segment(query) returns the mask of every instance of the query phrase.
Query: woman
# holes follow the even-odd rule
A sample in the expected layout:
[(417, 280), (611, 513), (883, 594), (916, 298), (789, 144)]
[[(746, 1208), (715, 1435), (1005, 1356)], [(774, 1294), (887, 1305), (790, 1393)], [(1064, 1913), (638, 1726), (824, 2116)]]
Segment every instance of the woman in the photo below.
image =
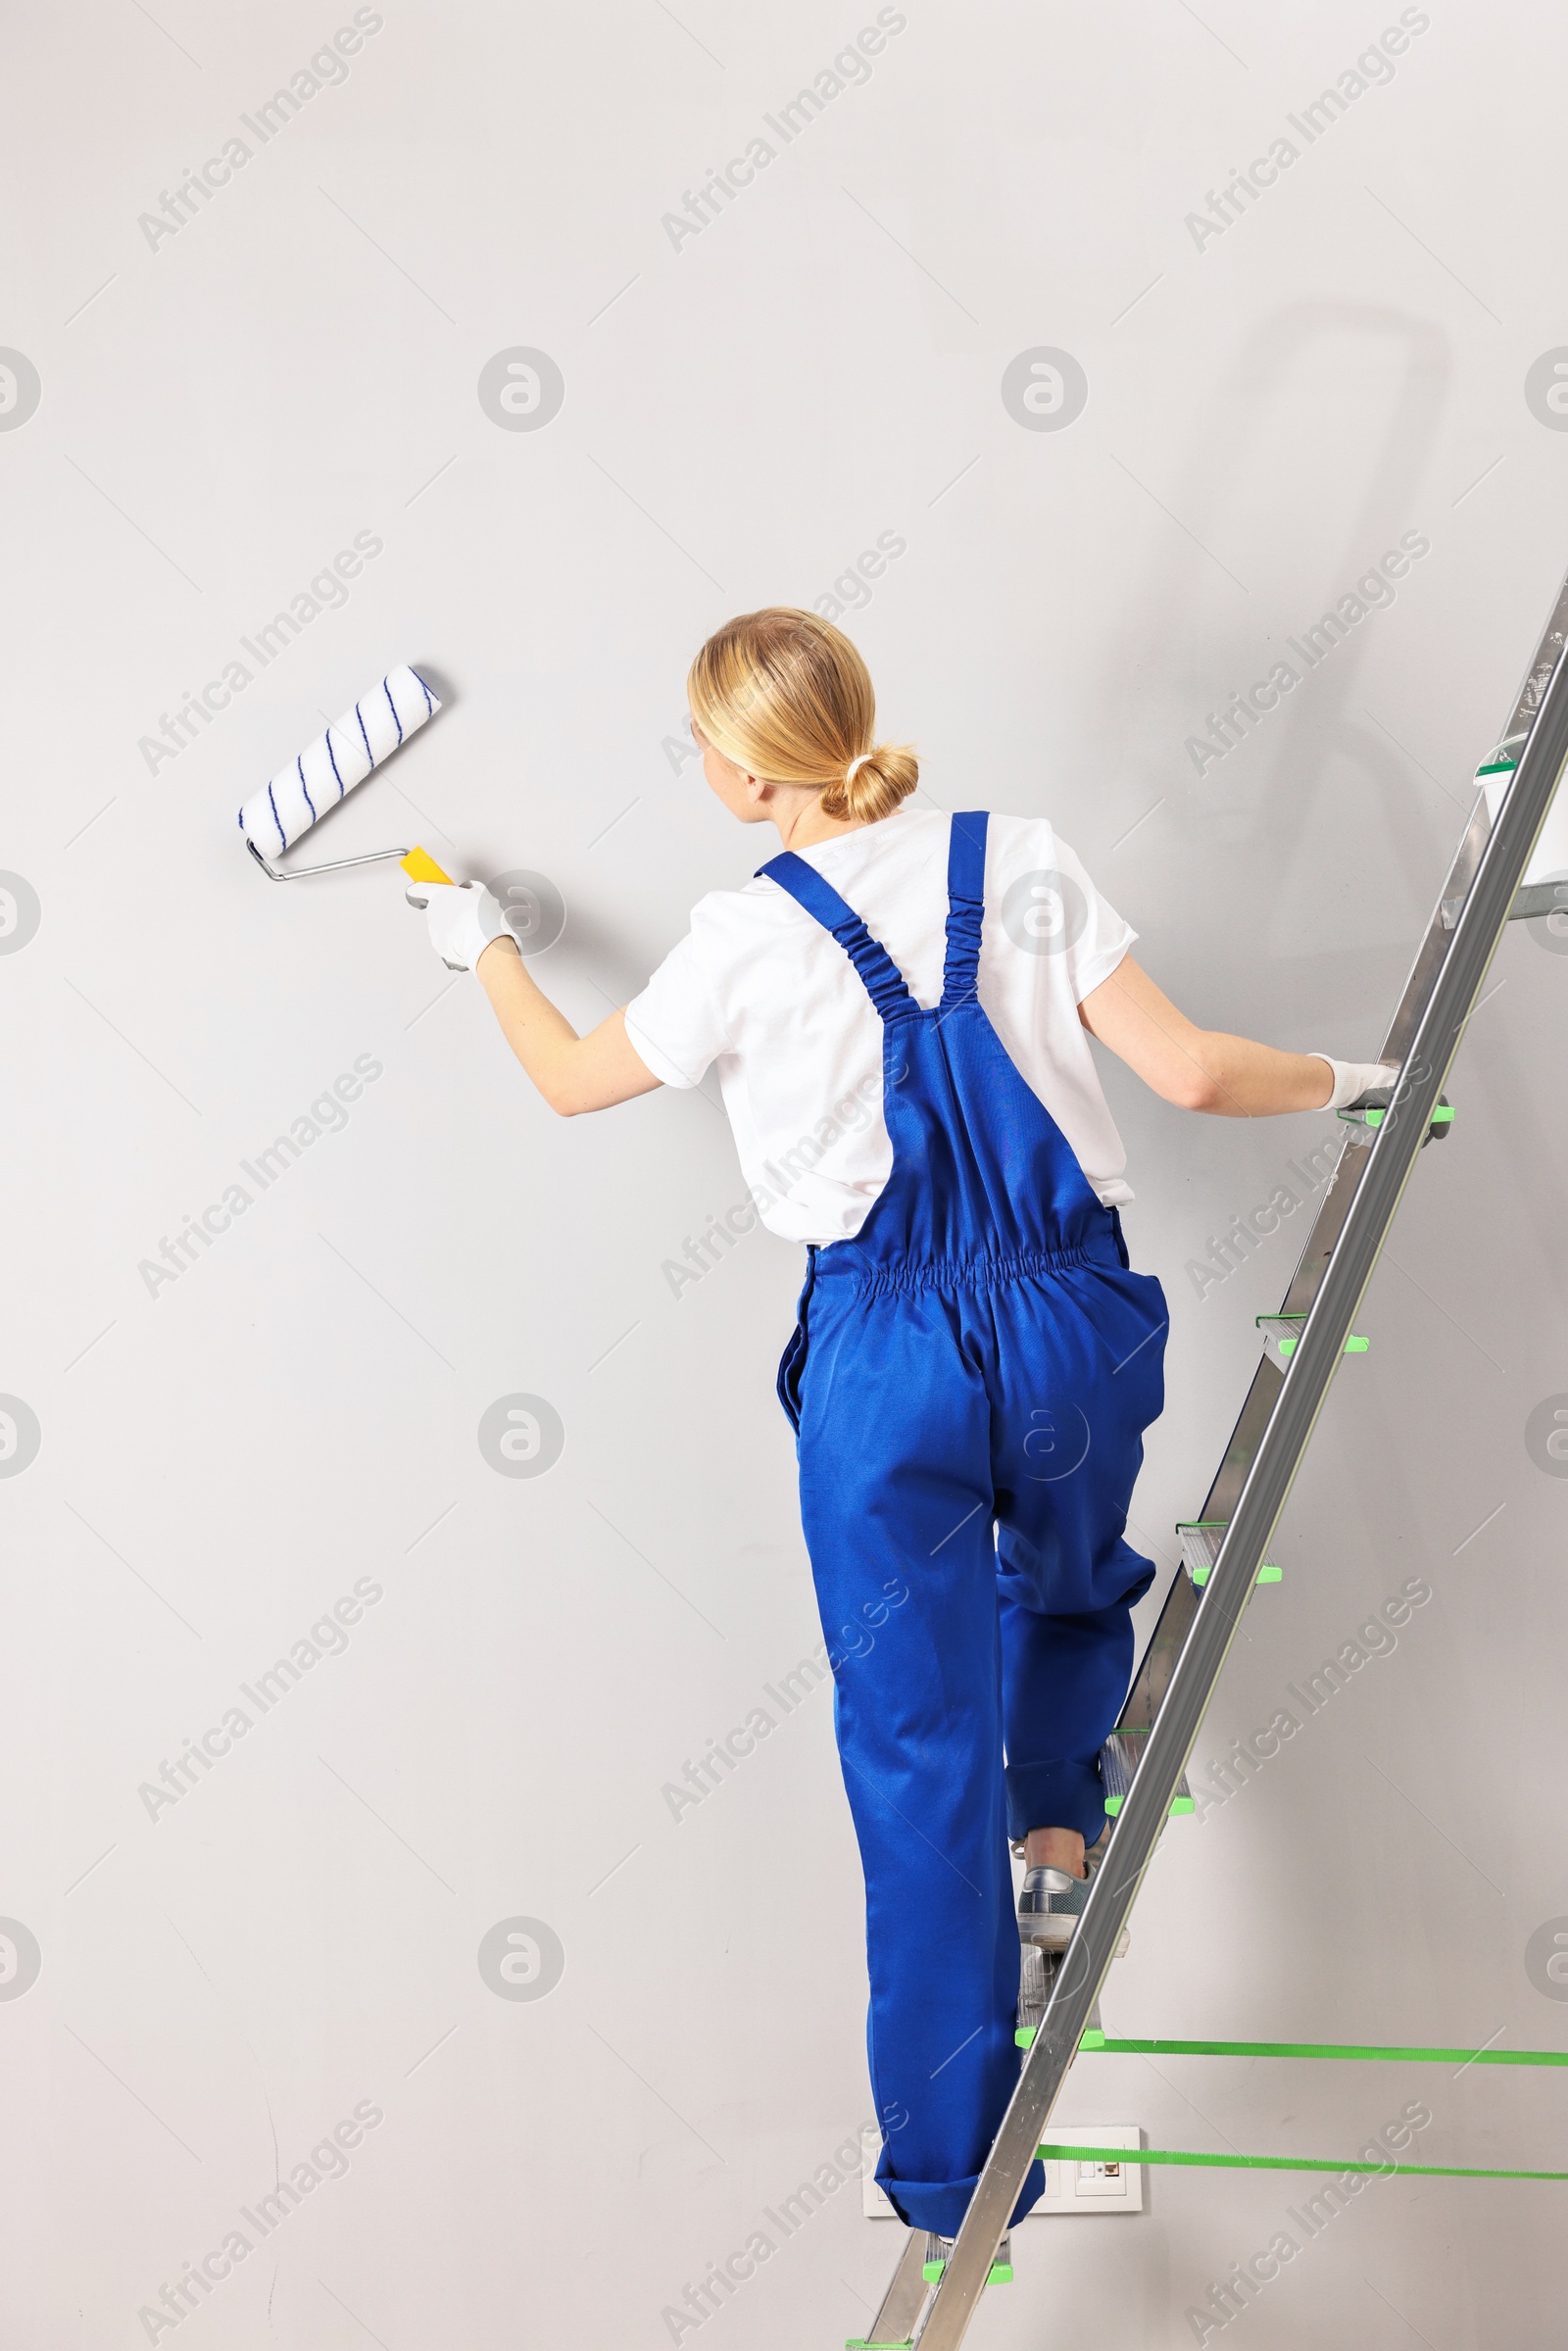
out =
[[(561, 1114), (604, 1108), (663, 1084), (690, 1087), (716, 1064), (741, 1161), (763, 1223), (807, 1247), (807, 1278), (777, 1390), (797, 1433), (803, 1520), (836, 1686), (836, 1732), (866, 1880), (870, 2070), (885, 2137), (877, 2179), (907, 2225), (954, 2236), (1015, 2081), (1019, 1937), (1063, 1947), (1105, 1828), (1098, 1755), (1124, 1699), (1132, 1662), (1131, 1609), (1155, 1572), (1122, 1534), (1147, 1426), (1160, 1412), (1166, 1310), (1158, 1281), (1130, 1269), (1117, 1205), (1133, 1197), (1084, 1032), (1100, 1038), (1167, 1102), (1242, 1117), (1344, 1105), (1392, 1073), (1196, 1028), (1128, 955), (1133, 937), (1046, 820), (904, 809), (919, 771), (909, 748), (875, 744), (872, 684), (851, 640), (810, 612), (774, 608), (732, 620), (700, 650), (686, 685), (707, 783), (739, 820), (774, 825), (784, 847), (743, 890), (711, 893), (641, 996), (581, 1039), (538, 989), (483, 886), (414, 886), (444, 961), (476, 971), (522, 1068)], [(1027, 1871), (1015, 1920), (1008, 1837), (1022, 1841)], [(1042, 2192), (1036, 2165), (1015, 2218)]]

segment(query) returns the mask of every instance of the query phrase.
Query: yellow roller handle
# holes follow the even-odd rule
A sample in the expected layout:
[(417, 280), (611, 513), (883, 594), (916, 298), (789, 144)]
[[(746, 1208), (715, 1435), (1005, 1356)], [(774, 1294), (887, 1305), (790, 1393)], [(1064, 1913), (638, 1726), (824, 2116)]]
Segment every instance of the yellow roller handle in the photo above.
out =
[(452, 878), (420, 848), (416, 846), (400, 861), (402, 868), (412, 880), (448, 884)]

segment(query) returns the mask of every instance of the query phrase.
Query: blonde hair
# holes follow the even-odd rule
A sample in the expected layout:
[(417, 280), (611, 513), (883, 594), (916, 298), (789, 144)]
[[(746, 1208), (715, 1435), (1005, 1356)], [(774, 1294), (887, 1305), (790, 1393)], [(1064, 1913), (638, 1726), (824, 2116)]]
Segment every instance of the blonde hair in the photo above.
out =
[(875, 698), (868, 672), (858, 649), (844, 633), (817, 615), (795, 608), (769, 608), (731, 619), (703, 645), (688, 673), (687, 691), (692, 712), (707, 739), (737, 765), (766, 781), (819, 788), (823, 814), (859, 823), (874, 823), (890, 814), (917, 787), (919, 766), (911, 746), (873, 743)]

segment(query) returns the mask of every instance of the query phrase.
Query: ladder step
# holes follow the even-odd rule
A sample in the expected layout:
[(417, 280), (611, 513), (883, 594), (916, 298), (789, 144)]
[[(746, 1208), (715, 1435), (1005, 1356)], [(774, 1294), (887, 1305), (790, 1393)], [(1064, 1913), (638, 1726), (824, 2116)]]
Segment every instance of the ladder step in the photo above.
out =
[[(1030, 2048), (1045, 2014), (1064, 1954), (1047, 1954), (1037, 1944), (1021, 1944), (1020, 1987), (1016, 2013), (1015, 2044), (1022, 2049)], [(1089, 2029), (1103, 2038), (1101, 2028), (1098, 1996), (1090, 2012)]]
[[(1147, 1731), (1118, 1729), (1105, 1741), (1101, 1751), (1102, 1778), (1106, 1790), (1104, 1808), (1107, 1817), (1115, 1819), (1132, 1785)], [(1197, 1808), (1184, 1773), (1178, 1785), (1178, 1792), (1170, 1807), (1171, 1817), (1193, 1813)]]
[(1509, 920), (1529, 920), (1568, 910), (1568, 882), (1559, 880), (1520, 886), (1510, 911)]
[[(1011, 2259), (1010, 2235), (1004, 2237), (996, 2259), (988, 2273), (987, 2283), (994, 2284), (1012, 2282), (1014, 2275)], [(938, 2256), (924, 2262), (922, 2274), (927, 2283), (935, 2283), (939, 2281), (947, 2266), (946, 2258)]]
[[(1360, 1113), (1341, 1112), (1341, 1117), (1348, 1117), (1371, 1128), (1376, 1128), (1382, 1125), (1387, 1115), (1386, 1108), (1373, 1106)], [(1446, 1126), (1453, 1121), (1455, 1114), (1453, 1107), (1446, 1102), (1441, 1102), (1432, 1111), (1430, 1123), (1434, 1128)]]
[[(1221, 1519), (1197, 1522), (1177, 1522), (1176, 1531), (1181, 1543), (1184, 1565), (1193, 1585), (1200, 1589), (1207, 1581), (1217, 1558), (1229, 1521)], [(1280, 1583), (1283, 1579), (1283, 1569), (1265, 1562), (1259, 1569), (1254, 1580), (1257, 1585)]]
[[(1087, 2029), (1079, 2043), (1080, 2052), (1103, 2049), (1107, 2044), (1103, 2032), (1096, 2028)], [(1015, 2032), (1015, 2044), (1022, 2049), (1027, 2049), (1033, 2045), (1038, 2028), (1034, 2026), (1020, 2026)], [(1111, 2044), (1113, 2050), (1119, 2050), (1121, 2043)]]
[[(1374, 1130), (1385, 1124), (1393, 1104), (1393, 1089), (1384, 1087), (1371, 1090), (1356, 1103), (1340, 1110), (1337, 1114), (1342, 1121)], [(1445, 1138), (1455, 1117), (1455, 1110), (1445, 1096), (1440, 1096), (1438, 1103), (1431, 1110), (1422, 1148), (1432, 1141)], [(1556, 907), (1548, 906), (1538, 910), (1552, 912)], [(1521, 909), (1516, 906), (1513, 912), (1517, 915)]]
[[(1287, 1359), (1294, 1354), (1306, 1318), (1304, 1314), (1273, 1314), (1254, 1317), (1256, 1327), (1273, 1335), (1279, 1354)], [(1346, 1339), (1343, 1351), (1346, 1355), (1369, 1352), (1369, 1340), (1363, 1336), (1351, 1335)]]

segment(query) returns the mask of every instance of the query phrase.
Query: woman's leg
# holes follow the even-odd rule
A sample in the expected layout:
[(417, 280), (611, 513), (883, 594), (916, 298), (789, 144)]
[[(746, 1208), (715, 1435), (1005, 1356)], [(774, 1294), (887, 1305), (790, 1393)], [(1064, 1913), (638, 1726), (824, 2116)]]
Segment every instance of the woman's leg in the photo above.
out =
[(810, 1338), (801, 1384), (802, 1514), (836, 1682), (836, 1722), (845, 1780), (865, 1871), (870, 2059), (874, 2094), (885, 2136), (878, 2178), (908, 2225), (954, 2235), (1018, 2076), (1013, 2032), (1020, 1960), (1004, 1818), (1000, 1649), (986, 1391), (944, 1307), (930, 1296), (879, 1300), (857, 1313), (831, 1314), (819, 1284), (811, 1301)]
[(1133, 1663), (1131, 1609), (1154, 1577), (1152, 1564), (1125, 1542), (1126, 1514), (1143, 1456), (1142, 1433), (1162, 1407), (1162, 1329), (1142, 1290), (1082, 1272), (1066, 1282), (1024, 1283), (997, 1296), (1000, 1378), (994, 1396), (1008, 1826), (1012, 1837), (1054, 1829), (1067, 1843), (1029, 1856), (1081, 1874), (1073, 1837), (1095, 1845), (1105, 1826), (1099, 1755), (1124, 1702)]
[[(1069, 1844), (1075, 1835), (1086, 1847), (1098, 1841), (1105, 1826), (1099, 1754), (1119, 1714), (1130, 1678), (1133, 1651), (1130, 1603), (1083, 1614), (1046, 1612), (1008, 1595), (1002, 1607), (1008, 1835), (1018, 1839), (1047, 1827), (1069, 1839), (1066, 1859), (1051, 1848), (1029, 1853), (1029, 1857), (1082, 1875), (1082, 1855)], [(1000, 1555), (1017, 1554), (1018, 1541), (1004, 1530), (999, 1544)], [(1005, 1581), (1012, 1590), (1025, 1580), (1015, 1570)], [(1135, 1579), (1140, 1589), (1148, 1584), (1143, 1567)]]
[(1024, 1859), (1027, 1868), (1043, 1865), (1061, 1870), (1081, 1880), (1086, 1874), (1084, 1857), (1086, 1840), (1080, 1832), (1048, 1826), (1029, 1829), (1025, 1841)]

